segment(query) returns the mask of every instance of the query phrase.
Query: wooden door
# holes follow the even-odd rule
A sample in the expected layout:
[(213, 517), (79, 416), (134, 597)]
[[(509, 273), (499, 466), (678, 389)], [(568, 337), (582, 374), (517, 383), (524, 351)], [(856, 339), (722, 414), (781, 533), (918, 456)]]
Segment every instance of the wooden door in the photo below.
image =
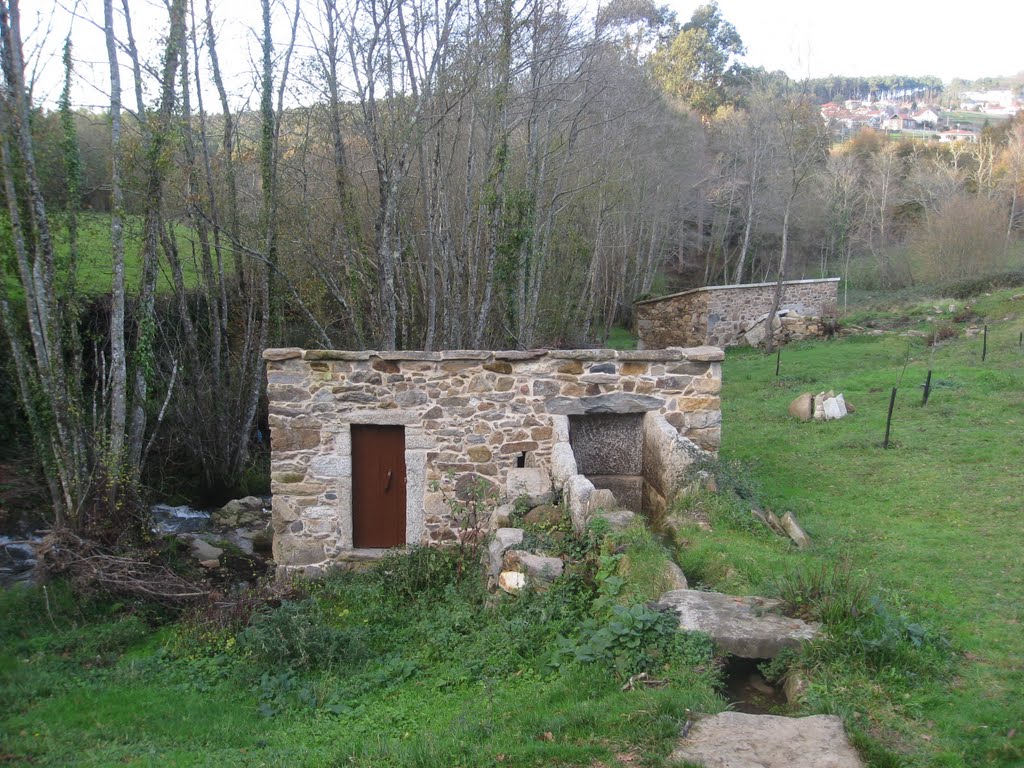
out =
[(351, 431), (353, 495), (353, 543), (355, 548), (386, 548), (406, 545), (406, 480), (404, 426), (352, 425)]

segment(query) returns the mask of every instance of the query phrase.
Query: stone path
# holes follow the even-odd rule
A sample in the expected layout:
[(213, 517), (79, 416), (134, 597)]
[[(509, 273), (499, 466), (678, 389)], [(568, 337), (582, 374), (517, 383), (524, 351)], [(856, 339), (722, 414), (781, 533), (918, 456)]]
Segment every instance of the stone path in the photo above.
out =
[(676, 590), (662, 594), (659, 604), (676, 612), (679, 617), (680, 630), (706, 632), (726, 652), (744, 658), (775, 658), (783, 648), (796, 648), (814, 638), (819, 630), (818, 625), (783, 616), (780, 612), (781, 601), (757, 597), (741, 597), (695, 590)]
[(863, 764), (848, 739), (839, 717), (822, 715), (798, 718), (725, 712), (717, 715), (705, 717), (695, 723), (686, 738), (682, 739), (670, 758), (671, 763), (701, 766), (705, 768), (862, 768)]
[[(847, 737), (841, 719), (823, 715), (797, 718), (726, 712), (700, 718), (680, 741), (670, 758), (673, 763), (715, 768), (862, 768), (862, 763)], [(757, 597), (738, 597), (713, 592), (679, 589), (662, 594), (658, 604), (677, 613), (681, 630), (703, 632), (711, 636), (721, 649), (736, 656), (753, 659), (774, 658), (783, 648), (795, 648), (813, 639), (819, 632), (819, 625), (780, 615), (781, 601)]]

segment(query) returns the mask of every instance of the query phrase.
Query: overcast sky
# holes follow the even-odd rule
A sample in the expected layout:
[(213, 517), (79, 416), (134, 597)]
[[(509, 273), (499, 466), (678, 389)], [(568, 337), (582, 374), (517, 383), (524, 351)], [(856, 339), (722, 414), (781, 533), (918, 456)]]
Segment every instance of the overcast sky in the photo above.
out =
[[(772, 70), (781, 69), (796, 78), (836, 75), (933, 75), (947, 81), (955, 77), (971, 79), (987, 76), (1012, 75), (1024, 70), (1024, 3), (1019, 0), (975, 0), (957, 7), (949, 0), (914, 3), (888, 0), (718, 0), (723, 16), (736, 26), (748, 50), (746, 63)], [(102, 33), (95, 25), (102, 23), (102, 0), (56, 0), (21, 0), (24, 34), (32, 36), (25, 50), (32, 50), (48, 27), (47, 52), (38, 57), (37, 99), (52, 107), (60, 90), (60, 45), (73, 25), (78, 83), (74, 95), (78, 107), (104, 108), (107, 102), (105, 50)], [(220, 25), (220, 57), (229, 88), (240, 99), (235, 108), (253, 97), (255, 76), (251, 62), (258, 54), (252, 28), (259, 25), (259, 0), (214, 0), (215, 17)], [(129, 0), (140, 48), (154, 50), (167, 19), (162, 0)], [(700, 3), (687, 0), (667, 0), (683, 22)], [(276, 11), (275, 36), (284, 41), (288, 32), (287, 16), (282, 6)], [(77, 8), (78, 17), (73, 22), (71, 8)]]

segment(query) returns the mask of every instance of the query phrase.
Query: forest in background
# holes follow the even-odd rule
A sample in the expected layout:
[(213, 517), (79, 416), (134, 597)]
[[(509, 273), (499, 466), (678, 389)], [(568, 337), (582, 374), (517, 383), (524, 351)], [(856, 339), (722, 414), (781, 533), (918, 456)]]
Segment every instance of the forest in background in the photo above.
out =
[[(651, 1), (615, 0), (590, 17), (556, 0), (334, 0), (260, 3), (257, 106), (225, 88), (217, 19), (210, 2), (171, 0), (160, 55), (140, 53), (127, 4), (104, 0), (104, 23), (111, 87), (109, 110), (101, 113), (78, 110), (72, 102), (76, 57), (74, 36), (66, 42), (64, 94), (58, 109), (46, 112), (33, 102), (16, 2), (0, 2), (4, 86), (0, 111), (5, 216), (0, 221), (0, 318), (11, 353), (7, 367), (24, 414), (13, 427), (32, 437), (58, 521), (109, 539), (129, 527), (143, 489), (193, 477), (191, 491), (212, 499), (260, 483), (266, 436), (261, 350), (268, 346), (417, 349), (602, 345), (616, 324), (628, 324), (634, 299), (695, 285), (837, 275), (862, 287), (894, 288), (1004, 270), (1017, 265), (1024, 147), (1024, 120), (987, 128), (978, 144), (944, 145), (896, 140), (866, 132), (838, 146), (818, 110), (823, 86), (742, 65), (743, 39), (712, 2), (684, 22)], [(893, 78), (867, 84), (888, 94), (927, 98), (941, 86), (931, 78)], [(288, 18), (289, 37), (273, 39), (273, 17)], [(295, 46), (300, 28), (314, 45)]]

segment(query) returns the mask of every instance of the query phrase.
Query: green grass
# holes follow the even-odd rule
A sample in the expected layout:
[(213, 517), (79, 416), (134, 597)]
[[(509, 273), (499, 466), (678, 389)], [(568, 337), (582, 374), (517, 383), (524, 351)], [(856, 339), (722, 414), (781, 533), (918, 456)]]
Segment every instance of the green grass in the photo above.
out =
[[(110, 217), (106, 214), (84, 213), (79, 215), (79, 249), (80, 259), (77, 278), (77, 292), (85, 296), (94, 296), (111, 292), (112, 275)], [(143, 243), (143, 218), (138, 216), (127, 216), (124, 223), (125, 247), (125, 278), (129, 293), (138, 292), (141, 277), (141, 263), (140, 256)], [(192, 255), (193, 232), (185, 226), (176, 225), (179, 254), (182, 264), (183, 280), (187, 288), (196, 285), (200, 277), (200, 270)], [(68, 232), (64, 217), (56, 214), (51, 220), (56, 248), (56, 258), (65, 266), (69, 257)], [(161, 256), (157, 287), (158, 291), (167, 292), (173, 290), (173, 278), (165, 259)], [(11, 296), (19, 298), (22, 294), (12, 256), (11, 264), (5, 267), (8, 290)], [(11, 237), (7, 217), (0, 215), (0, 243)], [(226, 262), (225, 269), (231, 269), (231, 264)]]
[[(578, 663), (556, 655), (560, 637), (587, 637), (605, 621), (594, 613), (594, 590), (580, 574), (564, 578), (550, 592), (484, 600), (477, 590), (448, 581), (444, 559), (416, 555), (404, 561), (391, 561), (381, 573), (337, 575), (275, 609), (261, 610), (245, 629), (197, 620), (173, 622), (154, 632), (124, 606), (76, 604), (67, 591), (24, 590), (0, 595), (0, 741), (6, 761), (36, 765), (269, 766), (562, 766), (620, 765), (615, 756), (643, 756), (645, 765), (663, 765), (687, 710), (717, 711), (725, 705), (715, 692), (717, 675), (707, 639), (691, 635), (675, 657), (664, 657), (651, 672), (671, 683), (665, 687), (622, 691), (623, 678), (609, 662)], [(419, 584), (419, 598), (409, 599), (405, 586)]]
[[(722, 460), (750, 467), (764, 505), (781, 514), (791, 509), (815, 542), (810, 553), (800, 553), (779, 539), (743, 528), (741, 515), (720, 499), (712, 504), (713, 535), (688, 527), (680, 558), (688, 577), (737, 593), (783, 593), (788, 579), (836, 567), (867, 583), (891, 608), (890, 623), (916, 623), (946, 637), (959, 652), (953, 669), (931, 664), (926, 675), (895, 663), (871, 669), (851, 661), (847, 650), (833, 646), (804, 660), (818, 671), (809, 701), (810, 709), (840, 712), (860, 744), (878, 765), (999, 766), (1024, 765), (1024, 628), (1024, 575), (1020, 567), (1024, 525), (1021, 509), (1024, 409), (1024, 352), (1018, 348), (1022, 306), (1011, 289), (972, 300), (973, 309), (990, 323), (988, 359), (981, 363), (982, 339), (960, 337), (932, 352), (922, 341), (893, 334), (790, 345), (783, 350), (780, 378), (774, 376), (775, 360), (750, 350), (731, 350), (724, 364)], [(797, 394), (831, 389), (845, 394), (857, 413), (839, 422), (802, 424), (787, 416), (787, 405)], [(906, 363), (893, 420), (891, 450), (881, 449), (890, 390)], [(930, 403), (921, 408), (921, 387), (929, 364), (934, 370)], [(911, 308), (911, 328), (929, 328), (923, 307)]]

